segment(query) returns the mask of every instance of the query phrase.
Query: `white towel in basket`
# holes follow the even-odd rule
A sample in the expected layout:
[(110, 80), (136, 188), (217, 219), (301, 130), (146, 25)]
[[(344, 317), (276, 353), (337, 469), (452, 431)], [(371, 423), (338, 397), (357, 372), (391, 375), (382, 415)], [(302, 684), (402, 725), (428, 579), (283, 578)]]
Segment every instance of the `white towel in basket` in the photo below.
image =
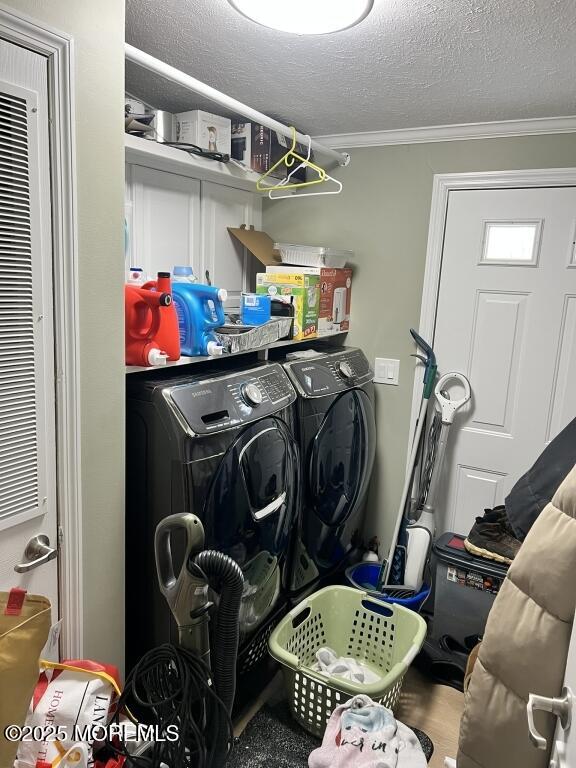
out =
[(333, 676), (337, 676), (358, 683), (370, 684), (380, 681), (380, 676), (374, 672), (364, 664), (351, 657), (338, 657), (335, 651), (328, 647), (322, 647), (316, 653), (317, 663), (311, 668), (316, 671), (320, 671)]

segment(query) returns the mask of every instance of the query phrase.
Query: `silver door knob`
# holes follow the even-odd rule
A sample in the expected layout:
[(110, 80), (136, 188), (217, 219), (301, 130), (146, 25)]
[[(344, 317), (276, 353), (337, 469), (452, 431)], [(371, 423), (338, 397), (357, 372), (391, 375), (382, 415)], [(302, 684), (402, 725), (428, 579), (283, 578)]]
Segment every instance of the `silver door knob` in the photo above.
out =
[(19, 573), (25, 573), (56, 558), (58, 553), (57, 549), (49, 546), (50, 542), (48, 536), (43, 534), (39, 534), (28, 541), (24, 554), (25, 562), (14, 566), (14, 570)]
[(561, 726), (565, 731), (570, 727), (571, 721), (573, 695), (568, 687), (563, 687), (561, 698), (551, 698), (530, 694), (527, 706), (527, 716), (529, 728), (530, 740), (536, 748), (543, 750), (547, 749), (547, 744), (546, 740), (537, 730), (534, 723), (534, 710), (539, 710), (549, 712), (556, 716), (560, 721)]

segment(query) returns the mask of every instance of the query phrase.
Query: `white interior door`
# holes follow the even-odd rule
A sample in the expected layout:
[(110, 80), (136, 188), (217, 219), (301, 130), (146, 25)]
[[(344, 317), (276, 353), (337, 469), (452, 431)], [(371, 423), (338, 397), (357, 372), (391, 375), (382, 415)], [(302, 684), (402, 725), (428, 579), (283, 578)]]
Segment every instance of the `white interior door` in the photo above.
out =
[(442, 492), (437, 504), (439, 529), (468, 533), (476, 515), (503, 501), (517, 479), (529, 468), (546, 445), (576, 414), (576, 187), (450, 191), (446, 221), (434, 342), (440, 373), (456, 370), (469, 376), (473, 394), (471, 403), (457, 415), (449, 441)]
[[(0, 591), (17, 586), (48, 597), (52, 602), (54, 618), (58, 615), (57, 517), (55, 482), (56, 470), (54, 350), (52, 306), (52, 270), (47, 69), (46, 58), (0, 39)], [(28, 542), (43, 535), (44, 546), (25, 554)], [(29, 560), (42, 557), (29, 571)], [(23, 572), (14, 571), (17, 564), (26, 564)]]

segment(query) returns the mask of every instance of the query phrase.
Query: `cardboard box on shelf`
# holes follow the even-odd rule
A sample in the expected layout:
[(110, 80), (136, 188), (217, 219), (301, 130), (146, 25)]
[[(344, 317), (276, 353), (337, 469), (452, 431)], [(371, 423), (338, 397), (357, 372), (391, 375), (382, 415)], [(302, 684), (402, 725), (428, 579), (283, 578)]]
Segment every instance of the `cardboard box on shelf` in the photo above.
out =
[[(291, 145), (290, 139), (260, 124), (243, 121), (232, 121), (232, 143), (231, 156), (259, 174), (263, 174), (271, 168), (287, 152)], [(302, 168), (294, 173), (292, 179), (296, 181), (306, 181), (306, 169)], [(281, 180), (286, 174), (286, 170), (283, 165), (270, 175)], [(302, 144), (296, 143), (296, 152), (303, 157), (307, 156), (308, 148)]]
[(347, 268), (313, 267), (283, 266), (273, 265), (266, 268), (267, 273), (286, 274), (295, 274), (302, 273), (308, 275), (315, 275), (319, 277), (320, 285), (320, 296), (318, 326), (318, 337), (339, 331), (348, 331), (350, 326), (350, 316), (352, 277), (352, 270)]
[(273, 265), (281, 266), (278, 253), (274, 249), (274, 242), (268, 234), (253, 227), (243, 224), (239, 227), (228, 227), (229, 234), (237, 239), (260, 263), (266, 267)]
[(257, 294), (267, 294), (273, 297), (277, 296), (292, 297), (294, 308), (294, 327), (293, 336), (294, 340), (311, 339), (317, 337), (318, 316), (320, 297), (320, 276), (311, 274), (278, 272), (257, 273), (257, 281), (256, 290)]
[(176, 141), (194, 144), (206, 150), (231, 155), (231, 121), (227, 118), (200, 110), (193, 110), (188, 112), (176, 113), (175, 118), (175, 125)]

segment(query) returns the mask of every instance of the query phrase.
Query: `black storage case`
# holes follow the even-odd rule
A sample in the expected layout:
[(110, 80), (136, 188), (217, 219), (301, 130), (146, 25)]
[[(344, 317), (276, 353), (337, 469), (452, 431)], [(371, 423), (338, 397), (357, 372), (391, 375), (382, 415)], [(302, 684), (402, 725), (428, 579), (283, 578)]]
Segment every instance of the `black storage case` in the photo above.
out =
[(464, 537), (451, 533), (445, 533), (434, 543), (432, 561), (433, 589), (428, 605), (432, 606), (433, 616), (431, 638), (439, 641), (443, 639), (453, 644), (457, 644), (470, 651), (477, 643), (484, 633), (487, 618), (497, 593), (508, 570), (507, 566), (469, 553), (463, 546)]

